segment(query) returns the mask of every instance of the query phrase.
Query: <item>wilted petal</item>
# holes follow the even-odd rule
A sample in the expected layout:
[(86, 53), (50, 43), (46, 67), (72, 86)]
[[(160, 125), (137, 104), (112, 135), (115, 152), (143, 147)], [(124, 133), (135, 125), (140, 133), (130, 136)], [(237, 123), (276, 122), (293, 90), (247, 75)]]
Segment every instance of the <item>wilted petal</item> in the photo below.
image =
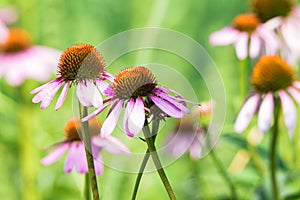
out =
[(175, 106), (169, 102), (160, 98), (160, 97), (155, 96), (151, 95), (149, 95), (149, 97), (155, 104), (157, 106), (164, 112), (168, 115), (175, 118), (180, 118), (184, 117), (184, 113)]
[(121, 109), (123, 104), (123, 100), (120, 100), (114, 107), (113, 105), (113, 109), (110, 113), (106, 119), (101, 129), (101, 133), (102, 137), (104, 137), (110, 135), (114, 129), (116, 125), (119, 118), (120, 112), (121, 114)]
[(258, 118), (258, 125), (259, 129), (262, 133), (266, 133), (269, 129), (273, 120), (274, 104), (274, 98), (272, 93), (268, 93), (264, 98), (259, 109)]
[(286, 125), (288, 129), (290, 134), (291, 134), (294, 132), (296, 125), (297, 115), (296, 108), (293, 101), (288, 94), (282, 90), (278, 92), (279, 96), (281, 100), (282, 108), (284, 119), (285, 125)]
[(67, 149), (69, 145), (68, 143), (64, 143), (62, 144), (56, 148), (56, 149), (41, 160), (41, 163), (46, 166), (51, 164), (55, 162), (64, 154)]
[(248, 98), (250, 99), (247, 99), (239, 113), (235, 123), (234, 128), (237, 133), (241, 133), (242, 132), (246, 129), (250, 122), (257, 109), (257, 108), (260, 98), (259, 94), (255, 94), (252, 96)]
[(244, 32), (242, 32), (239, 37), (237, 41), (235, 46), (237, 57), (241, 60), (247, 59), (246, 58), (248, 54), (248, 33)]
[(239, 31), (231, 27), (225, 27), (219, 31), (212, 33), (209, 39), (209, 42), (213, 45), (227, 45), (231, 44), (235, 42), (239, 34)]

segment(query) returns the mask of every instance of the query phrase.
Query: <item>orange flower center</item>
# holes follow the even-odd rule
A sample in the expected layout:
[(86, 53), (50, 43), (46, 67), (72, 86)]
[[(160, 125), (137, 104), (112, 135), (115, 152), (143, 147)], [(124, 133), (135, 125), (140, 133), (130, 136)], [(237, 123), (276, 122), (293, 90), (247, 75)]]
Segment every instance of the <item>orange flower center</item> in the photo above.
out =
[(233, 26), (237, 29), (241, 31), (243, 31), (251, 33), (255, 30), (260, 23), (260, 21), (255, 15), (251, 14), (242, 14), (235, 17), (233, 24)]
[(275, 92), (281, 89), (285, 89), (290, 86), (291, 86), (293, 82), (295, 79), (296, 75), (292, 67), (287, 64), (283, 59), (278, 56), (265, 56), (261, 58), (260, 59), (254, 68), (252, 73), (251, 82), (254, 88), (260, 93)]
[(292, 9), (295, 4), (295, 1), (293, 0), (252, 0), (252, 9), (255, 14), (259, 17), (262, 22), (265, 22), (272, 18), (279, 16), (285, 17), (289, 15)]
[(1, 46), (1, 50), (6, 53), (14, 53), (22, 51), (30, 47), (32, 44), (31, 38), (27, 32), (21, 29), (15, 28), (11, 28), (13, 29), (9, 29), (9, 34), (7, 39)]
[[(81, 126), (80, 119), (73, 119), (69, 121), (68, 121), (65, 127), (64, 132), (65, 137), (67, 141), (80, 141), (81, 130)], [(100, 121), (96, 118), (94, 118), (88, 121), (89, 125), (89, 130), (91, 135), (95, 135), (99, 134), (101, 127)]]
[(70, 47), (64, 51), (60, 58), (58, 66), (58, 73), (65, 81), (82, 80), (100, 78), (102, 73), (105, 69), (105, 65), (104, 60), (100, 53), (91, 45), (87, 44), (78, 44)]
[(156, 81), (155, 77), (151, 72), (151, 71), (144, 67), (140, 66), (136, 67), (133, 67), (125, 69), (118, 73), (115, 79), (115, 82), (113, 86), (114, 88), (115, 95), (120, 99), (128, 99), (132, 97), (135, 98), (145, 96), (151, 92), (156, 86)]

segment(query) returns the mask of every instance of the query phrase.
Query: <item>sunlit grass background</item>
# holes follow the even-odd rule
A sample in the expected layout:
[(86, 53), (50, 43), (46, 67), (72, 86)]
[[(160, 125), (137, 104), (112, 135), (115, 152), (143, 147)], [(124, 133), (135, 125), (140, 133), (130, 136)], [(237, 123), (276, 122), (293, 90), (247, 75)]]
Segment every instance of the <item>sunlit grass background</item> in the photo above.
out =
[[(237, 153), (242, 149), (249, 151), (244, 135), (236, 135), (232, 130), (234, 120), (243, 100), (239, 98), (238, 71), (238, 62), (232, 47), (211, 47), (208, 42), (209, 34), (230, 24), (236, 14), (249, 12), (249, 2), (244, 0), (189, 0), (185, 1), (175, 0), (139, 0), (123, 1), (101, 0), (74, 1), (60, 0), (17, 0), (13, 1), (1, 0), (0, 7), (15, 6), (19, 12), (19, 20), (12, 26), (18, 26), (28, 30), (36, 44), (44, 45), (63, 50), (76, 43), (88, 43), (96, 46), (113, 35), (130, 29), (146, 27), (162, 27), (178, 31), (192, 38), (204, 47), (217, 65), (224, 82), (227, 95), (227, 115), (223, 133), (215, 149), (217, 155), (223, 163), (227, 170)], [(30, 191), (30, 199), (59, 199), (70, 200), (83, 198), (83, 176), (76, 173), (67, 174), (63, 172), (64, 159), (60, 159), (57, 163), (47, 167), (40, 165), (40, 159), (47, 154), (42, 149), (63, 139), (63, 129), (66, 122), (74, 115), (71, 94), (59, 111), (54, 111), (54, 102), (45, 110), (40, 110), (39, 105), (31, 105), (31, 97), (28, 92), (41, 84), (33, 81), (27, 81), (21, 88), (14, 88), (8, 85), (4, 80), (0, 80), (1, 85), (0, 112), (0, 153), (1, 157), (0, 170), (0, 197), (7, 199), (21, 199), (25, 190)], [(229, 199), (230, 191), (211, 159), (209, 155), (202, 159), (192, 163), (187, 155), (179, 159), (165, 169), (179, 199)], [(240, 172), (228, 170), (237, 188), (240, 199), (264, 199), (268, 197), (269, 187), (267, 164), (269, 135), (266, 135), (260, 145), (253, 150), (258, 152), (265, 172), (263, 177), (257, 172), (252, 159)], [(279, 185), (284, 193), (299, 191), (299, 156), (294, 153), (293, 142), (290, 142), (284, 132), (280, 137), (280, 154), (285, 156), (280, 158), (279, 173)], [(121, 172), (105, 167), (103, 176), (98, 178), (101, 196), (105, 199), (130, 199), (136, 175), (134, 174)], [(162, 53), (156, 52), (154, 56), (158, 64), (161, 60), (168, 60), (169, 67), (173, 65), (189, 80), (191, 85), (199, 91), (203, 88), (203, 93), (197, 94), (201, 102), (209, 100), (204, 81), (194, 76), (187, 63)], [(149, 200), (156, 199), (168, 199), (167, 195), (158, 175), (150, 172), (143, 177), (137, 199)], [(137, 64), (134, 54), (125, 56), (114, 63), (113, 69), (121, 69)], [(25, 171), (25, 175), (36, 177), (33, 185), (22, 185), (20, 177), (23, 167), (30, 170)], [(132, 143), (124, 134), (116, 133), (115, 135), (128, 144)], [(171, 129), (175, 120), (167, 120), (167, 126), (164, 130)], [(20, 152), (31, 158), (25, 163), (21, 160)], [(23, 137), (24, 128), (30, 130), (30, 138)], [(18, 118), (24, 119), (24, 125), (19, 125)], [(140, 149), (146, 148), (144, 144), (140, 142)], [(133, 139), (133, 143), (139, 143), (138, 139)], [(26, 147), (19, 147), (22, 142)], [(158, 137), (158, 142), (164, 139)]]

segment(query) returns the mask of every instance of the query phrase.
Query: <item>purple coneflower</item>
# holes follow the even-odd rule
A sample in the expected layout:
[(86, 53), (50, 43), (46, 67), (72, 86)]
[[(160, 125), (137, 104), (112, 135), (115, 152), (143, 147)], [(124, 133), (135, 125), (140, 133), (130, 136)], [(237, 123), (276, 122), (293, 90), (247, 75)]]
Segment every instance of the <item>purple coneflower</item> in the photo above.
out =
[(5, 41), (9, 35), (9, 33), (8, 29), (6, 25), (15, 22), (17, 18), (17, 14), (14, 8), (9, 8), (11, 7), (0, 9), (0, 43), (6, 42)]
[(56, 63), (59, 57), (60, 52), (54, 49), (48, 47), (42, 46), (36, 46), (32, 45), (31, 39), (27, 32), (21, 29), (15, 28), (9, 30), (9, 34), (6, 40), (0, 46), (0, 77), (4, 77), (10, 85), (14, 86), (18, 86), (22, 84), (26, 79), (33, 79), (39, 81), (45, 81), (49, 79), (51, 75), (55, 72)]
[(284, 58), (292, 64), (296, 64), (299, 60), (300, 56), (300, 45), (299, 41), (300, 27), (300, 8), (294, 0), (253, 0), (252, 6), (253, 10), (256, 14), (265, 24), (271, 28), (276, 30), (280, 35), (283, 43), (282, 52)]
[[(112, 106), (101, 130), (101, 135), (106, 136), (110, 135), (114, 129), (116, 125), (123, 106), (126, 107), (124, 115), (124, 129), (126, 134), (130, 137), (137, 135), (143, 128), (146, 116), (157, 115), (158, 110), (163, 115), (165, 115), (176, 118), (183, 118), (185, 113), (190, 113), (184, 102), (186, 102), (181, 95), (170, 89), (161, 87), (157, 87), (157, 83), (155, 77), (147, 67), (138, 66), (136, 67), (132, 67), (125, 69), (118, 73), (114, 81), (112, 90), (110, 92), (111, 98), (101, 107), (94, 112), (89, 116), (82, 120), (86, 120), (97, 115), (110, 105)], [(176, 95), (172, 97), (169, 93), (172, 93)]]
[(244, 60), (248, 55), (252, 58), (256, 58), (260, 52), (264, 51), (268, 54), (273, 54), (277, 51), (278, 47), (278, 43), (277, 38), (274, 32), (265, 27), (255, 15), (251, 14), (241, 14), (236, 17), (233, 22), (233, 25), (224, 28), (214, 33), (210, 36), (209, 40), (212, 45), (225, 45), (234, 44), (237, 56), (240, 60)]
[(249, 124), (251, 119), (256, 112), (258, 112), (258, 126), (260, 131), (264, 133), (267, 132), (273, 123), (275, 98), (279, 98), (283, 113), (284, 122), (290, 133), (293, 133), (295, 129), (297, 118), (297, 111), (295, 106), (295, 102), (300, 106), (300, 82), (296, 80), (296, 76), (293, 68), (286, 63), (283, 59), (278, 56), (263, 56), (258, 62), (254, 68), (252, 73), (251, 82), (254, 88), (254, 92), (248, 97), (240, 111), (236, 120), (234, 128), (239, 133), (244, 131)]
[(113, 80), (113, 77), (109, 74), (105, 72), (105, 64), (103, 58), (99, 52), (91, 45), (87, 44), (78, 44), (72, 46), (65, 50), (61, 56), (57, 69), (58, 77), (50, 82), (39, 87), (30, 92), (32, 94), (36, 94), (32, 100), (33, 103), (37, 103), (41, 102), (41, 108), (43, 109), (49, 106), (53, 98), (60, 88), (64, 85), (64, 86), (56, 104), (55, 109), (58, 110), (63, 103), (66, 97), (68, 91), (72, 84), (76, 85), (76, 93), (79, 100), (82, 105), (88, 107), (93, 106), (97, 108), (101, 107), (103, 103), (101, 93), (106, 95), (106, 90), (109, 90), (110, 87), (108, 83), (104, 82), (104, 80)]
[[(81, 132), (81, 125), (79, 119), (72, 119), (66, 124), (65, 129), (65, 139), (64, 141), (49, 147), (50, 148), (55, 148), (55, 150), (42, 159), (41, 162), (44, 165), (49, 165), (55, 162), (69, 149), (65, 162), (64, 169), (66, 173), (70, 173), (74, 167), (79, 174), (88, 173), (88, 165), (87, 165), (85, 149), (83, 141), (82, 142), (80, 138)], [(101, 175), (103, 171), (103, 162), (101, 158), (100, 152), (104, 149), (114, 154), (119, 154), (123, 152), (129, 155), (129, 151), (126, 146), (117, 139), (111, 136), (103, 138), (99, 136), (99, 132), (101, 128), (100, 122), (95, 118), (94, 118), (89, 121), (89, 127), (91, 135), (92, 135), (91, 140), (92, 149), (96, 174)]]

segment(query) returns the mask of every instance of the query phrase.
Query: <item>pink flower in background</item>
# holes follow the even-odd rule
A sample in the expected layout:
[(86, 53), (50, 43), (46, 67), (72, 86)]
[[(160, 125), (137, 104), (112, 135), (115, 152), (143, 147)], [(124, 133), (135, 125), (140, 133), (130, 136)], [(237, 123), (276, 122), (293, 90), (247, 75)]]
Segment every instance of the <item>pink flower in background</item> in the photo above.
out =
[(209, 40), (212, 45), (227, 45), (234, 44), (237, 56), (240, 60), (244, 60), (248, 55), (252, 58), (258, 57), (260, 53), (267, 54), (275, 54), (278, 49), (278, 40), (276, 36), (275, 32), (268, 28), (263, 24), (260, 21), (255, 15), (249, 14), (243, 14), (237, 16), (234, 20), (233, 25), (224, 28), (214, 33), (210, 36)]
[(197, 127), (197, 124), (195, 123), (195, 119), (187, 118), (183, 118), (176, 126), (174, 130), (168, 134), (165, 147), (167, 152), (176, 157), (179, 157), (188, 151), (190, 155), (191, 158), (195, 160), (200, 158), (201, 156), (202, 148), (204, 144), (205, 132), (201, 127)]
[(85, 44), (78, 44), (70, 47), (64, 51), (60, 58), (57, 69), (58, 77), (50, 82), (43, 85), (31, 91), (31, 94), (36, 94), (31, 101), (34, 103), (41, 103), (41, 108), (43, 109), (49, 106), (53, 98), (61, 87), (64, 86), (56, 104), (55, 109), (58, 110), (62, 105), (66, 97), (68, 91), (73, 83), (76, 87), (76, 93), (79, 100), (82, 105), (88, 107), (93, 106), (97, 108), (101, 107), (103, 103), (101, 93), (107, 95), (107, 90), (109, 93), (111, 86), (103, 80), (113, 80), (114, 77), (105, 72), (105, 65), (104, 60), (100, 53), (91, 45)]
[(8, 29), (6, 25), (15, 22), (17, 18), (17, 13), (15, 9), (11, 7), (6, 7), (8, 8), (4, 8), (0, 9), (0, 43), (3, 43), (7, 38), (9, 34), (9, 33)]
[(26, 79), (31, 79), (39, 81), (44, 81), (48, 80), (53, 73), (54, 75), (56, 63), (59, 58), (60, 52), (54, 49), (48, 47), (42, 46), (33, 46), (28, 33), (21, 29), (14, 28), (9, 30), (9, 35), (7, 39), (0, 46), (0, 77), (5, 78), (10, 85), (14, 86), (18, 86), (22, 84)]
[[(176, 118), (183, 118), (185, 113), (190, 113), (184, 102), (186, 102), (181, 95), (170, 89), (157, 87), (156, 79), (152, 73), (145, 67), (139, 66), (125, 69), (118, 73), (114, 81), (112, 90), (110, 92), (111, 98), (106, 102), (107, 104), (101, 107), (83, 120), (87, 120), (94, 117), (103, 111), (107, 107), (112, 104), (112, 106), (101, 130), (101, 135), (106, 136), (110, 135), (116, 126), (118, 120), (123, 106), (126, 107), (124, 115), (124, 132), (130, 137), (137, 135), (142, 129), (144, 125), (146, 116), (150, 116), (155, 112), (160, 111), (168, 116)], [(168, 94), (168, 92), (175, 94), (175, 96)]]
[[(66, 124), (65, 131), (65, 141), (59, 143), (49, 147), (50, 148), (54, 148), (54, 150), (40, 161), (42, 164), (47, 166), (55, 162), (69, 149), (65, 162), (64, 171), (69, 174), (76, 167), (77, 172), (81, 174), (88, 173), (88, 167), (86, 159), (86, 154), (84, 144), (80, 138), (81, 130), (80, 119), (71, 120)], [(97, 134), (100, 130), (100, 122), (95, 118), (91, 120), (90, 119), (89, 124), (90, 132), (92, 136), (91, 140), (92, 150), (93, 155), (94, 159), (95, 171), (97, 175), (101, 175), (103, 172), (103, 162), (100, 154), (102, 150), (106, 150), (111, 153), (116, 154), (124, 153), (129, 154), (129, 151), (126, 146), (117, 139), (111, 136), (104, 138), (101, 137)]]
[(296, 80), (296, 75), (292, 67), (287, 64), (283, 59), (278, 56), (263, 56), (258, 62), (254, 68), (251, 79), (251, 82), (255, 90), (248, 98), (245, 102), (239, 113), (234, 126), (236, 132), (241, 133), (246, 129), (255, 113), (258, 112), (258, 126), (260, 131), (264, 133), (268, 131), (273, 123), (275, 102), (276, 96), (279, 96), (283, 117), (285, 124), (288, 129), (290, 134), (294, 133), (297, 121), (297, 110), (295, 105), (295, 101), (300, 106), (300, 82)]

